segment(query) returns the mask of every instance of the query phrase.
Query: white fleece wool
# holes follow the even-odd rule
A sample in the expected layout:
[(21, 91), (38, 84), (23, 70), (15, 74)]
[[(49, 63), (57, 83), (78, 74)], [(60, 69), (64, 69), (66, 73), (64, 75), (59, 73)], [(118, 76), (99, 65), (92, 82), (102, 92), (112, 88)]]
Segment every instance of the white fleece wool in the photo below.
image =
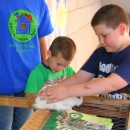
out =
[[(34, 108), (41, 109), (48, 109), (60, 111), (64, 111), (71, 110), (73, 106), (78, 106), (82, 104), (83, 100), (83, 98), (81, 97), (70, 97), (60, 101), (54, 103), (48, 104), (46, 104), (46, 100), (40, 100), (40, 97), (36, 97), (35, 101)], [(41, 90), (45, 89), (46, 87), (45, 85)]]

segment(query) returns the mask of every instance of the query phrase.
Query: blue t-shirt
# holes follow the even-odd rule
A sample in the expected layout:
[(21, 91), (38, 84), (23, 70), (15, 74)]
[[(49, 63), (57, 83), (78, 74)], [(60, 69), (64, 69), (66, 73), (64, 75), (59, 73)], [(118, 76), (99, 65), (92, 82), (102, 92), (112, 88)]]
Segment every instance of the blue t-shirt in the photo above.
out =
[[(106, 50), (102, 47), (99, 48), (94, 51), (94, 52), (88, 60), (83, 66), (81, 69), (94, 74), (97, 75), (94, 77), (99, 78), (108, 77), (111, 73), (115, 73), (119, 75), (121, 77), (129, 84), (130, 84), (130, 46), (128, 46), (128, 47), (121, 51), (116, 53), (110, 53), (106, 52)], [(130, 87), (128, 84), (128, 86), (117, 91), (111, 93), (125, 93), (130, 94)], [(119, 81), (114, 81), (117, 82)]]
[(1, 15), (0, 22), (0, 94), (13, 94), (24, 90), (26, 83), (28, 77), (31, 70), (42, 61), (41, 60), (39, 45), (39, 38), (43, 37), (49, 34), (53, 31), (53, 28), (51, 23), (50, 16), (47, 5), (46, 4), (44, 0), (17, 0), (13, 1), (7, 0), (1, 0), (0, 9), (0, 17)]

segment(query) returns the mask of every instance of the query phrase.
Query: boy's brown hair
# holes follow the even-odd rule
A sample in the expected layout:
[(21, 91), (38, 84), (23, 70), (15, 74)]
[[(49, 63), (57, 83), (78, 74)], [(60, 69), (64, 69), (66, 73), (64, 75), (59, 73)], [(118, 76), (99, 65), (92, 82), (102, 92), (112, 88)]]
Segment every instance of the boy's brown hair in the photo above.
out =
[(120, 23), (124, 23), (126, 26), (128, 32), (129, 30), (129, 21), (128, 16), (122, 7), (119, 6), (115, 4), (108, 4), (110, 5), (106, 5), (102, 7), (97, 11), (93, 17), (91, 22), (91, 26), (93, 27), (100, 24), (104, 24), (108, 27), (115, 29), (116, 29), (116, 28)]
[(55, 57), (60, 53), (65, 60), (70, 61), (72, 60), (76, 52), (76, 46), (74, 42), (71, 38), (64, 36), (59, 36), (55, 38), (52, 43), (50, 47), (50, 49), (53, 57), (54, 55)]

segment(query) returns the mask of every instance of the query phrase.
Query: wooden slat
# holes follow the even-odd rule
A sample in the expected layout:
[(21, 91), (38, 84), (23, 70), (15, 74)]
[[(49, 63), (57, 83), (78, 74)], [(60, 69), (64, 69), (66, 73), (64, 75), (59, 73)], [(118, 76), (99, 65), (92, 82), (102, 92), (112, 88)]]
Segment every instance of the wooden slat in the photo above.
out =
[(73, 109), (79, 112), (86, 113), (84, 114), (89, 114), (101, 116), (113, 117), (118, 118), (128, 118), (128, 110), (127, 112), (123, 112), (118, 110), (113, 110), (105, 109), (97, 107), (85, 106), (87, 105), (83, 106), (85, 105), (81, 105), (80, 107), (74, 107)]
[(108, 105), (112, 106), (121, 107), (126, 107), (130, 106), (130, 100), (116, 99), (111, 98), (99, 97), (91, 96), (87, 97), (88, 96), (84, 97), (83, 98), (84, 103), (99, 104), (107, 105), (108, 107)]
[[(126, 100), (116, 99), (100, 97), (89, 96), (87, 97), (83, 97), (84, 103), (85, 105), (85, 103), (89, 104), (102, 105), (112, 106), (114, 110), (114, 107), (117, 107), (126, 108), (130, 106), (130, 100)], [(33, 108), (34, 100), (34, 98), (17, 97), (9, 96), (5, 96), (1, 95), (0, 98), (0, 106), (11, 106), (18, 107), (29, 108)]]
[(0, 106), (11, 106), (15, 107), (28, 108), (33, 108), (34, 100), (34, 98), (30, 98), (20, 97), (6, 96), (0, 96)]
[(26, 122), (20, 129), (21, 130), (41, 130), (46, 123), (50, 117), (52, 113), (50, 110), (43, 110), (37, 109), (33, 114)]

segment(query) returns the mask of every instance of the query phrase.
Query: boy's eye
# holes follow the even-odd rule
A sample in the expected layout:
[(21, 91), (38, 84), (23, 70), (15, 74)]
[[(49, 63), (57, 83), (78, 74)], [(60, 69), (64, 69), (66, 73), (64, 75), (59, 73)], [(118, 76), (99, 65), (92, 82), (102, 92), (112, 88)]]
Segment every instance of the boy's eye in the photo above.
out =
[(59, 65), (61, 64), (57, 63), (58, 66), (61, 66)]
[(57, 63), (57, 66), (61, 66), (61, 67), (66, 68), (66, 66), (63, 66), (61, 64)]
[(103, 37), (106, 37), (108, 35), (103, 35)]

